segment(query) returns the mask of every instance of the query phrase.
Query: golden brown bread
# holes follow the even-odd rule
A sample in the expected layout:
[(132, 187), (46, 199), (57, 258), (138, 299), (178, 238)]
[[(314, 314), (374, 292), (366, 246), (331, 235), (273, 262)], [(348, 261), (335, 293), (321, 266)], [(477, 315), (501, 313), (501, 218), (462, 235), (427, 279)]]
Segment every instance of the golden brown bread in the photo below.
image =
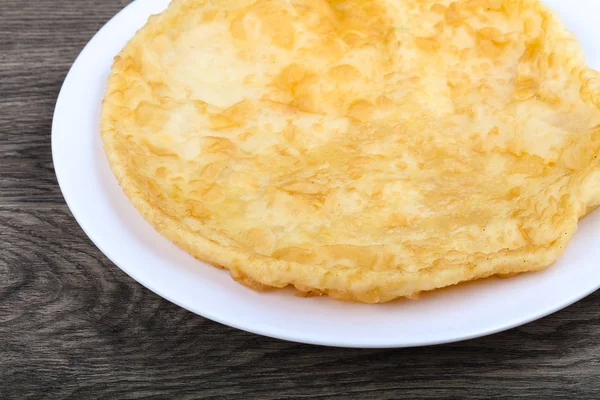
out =
[(579, 43), (552, 12), (535, 0), (346, 0), (174, 0), (166, 12), (151, 18), (115, 59), (101, 115), (101, 131), (110, 165), (131, 202), (157, 230), (196, 257), (229, 270), (235, 279), (257, 290), (292, 285), (301, 292), (367, 302), (382, 302), (474, 279), (542, 269), (556, 262), (576, 229), (578, 219), (600, 203), (600, 74), (586, 67)]

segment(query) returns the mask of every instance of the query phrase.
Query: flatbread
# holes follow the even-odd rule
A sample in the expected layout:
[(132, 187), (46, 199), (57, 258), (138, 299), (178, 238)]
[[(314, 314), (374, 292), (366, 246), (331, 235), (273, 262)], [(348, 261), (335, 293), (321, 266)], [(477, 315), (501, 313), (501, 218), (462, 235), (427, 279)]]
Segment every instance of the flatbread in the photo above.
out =
[(158, 231), (197, 258), (229, 270), (234, 279), (257, 290), (292, 286), (305, 295), (325, 294), (344, 301), (383, 302), (479, 278), (539, 270), (549, 266), (561, 255), (583, 216), (600, 203), (600, 74), (586, 67), (580, 44), (552, 11), (535, 0), (347, 0), (174, 0), (164, 13), (152, 17), (115, 59), (102, 108), (101, 132), (109, 162), (129, 200)]

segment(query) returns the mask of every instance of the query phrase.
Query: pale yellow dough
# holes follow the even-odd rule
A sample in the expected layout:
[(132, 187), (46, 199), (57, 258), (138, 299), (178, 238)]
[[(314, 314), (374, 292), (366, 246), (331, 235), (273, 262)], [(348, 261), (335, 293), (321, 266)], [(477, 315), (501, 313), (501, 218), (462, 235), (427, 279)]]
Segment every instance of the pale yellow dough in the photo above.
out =
[(539, 270), (556, 262), (576, 229), (578, 219), (600, 203), (600, 74), (586, 67), (580, 44), (552, 12), (535, 0), (347, 0), (174, 0), (166, 12), (152, 17), (115, 59), (102, 110), (101, 131), (110, 165), (131, 202), (158, 231), (196, 257), (229, 270), (235, 279), (257, 290), (292, 285), (306, 295), (326, 294), (337, 299), (379, 303), (483, 277)]

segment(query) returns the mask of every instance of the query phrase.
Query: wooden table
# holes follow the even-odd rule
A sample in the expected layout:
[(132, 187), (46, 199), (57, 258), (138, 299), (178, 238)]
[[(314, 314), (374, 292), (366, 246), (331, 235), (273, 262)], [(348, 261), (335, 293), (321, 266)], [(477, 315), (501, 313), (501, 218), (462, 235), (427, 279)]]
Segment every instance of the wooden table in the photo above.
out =
[(217, 324), (186, 311), (153, 294), (120, 271), (92, 244), (72, 217), (57, 186), (51, 159), (50, 135), (53, 110), (60, 86), (76, 56), (93, 34), (129, 1), (119, 0), (0, 0), (0, 399), (76, 398), (195, 398), (224, 397), (272, 399), (302, 397), (387, 399), (396, 398), (504, 398), (523, 397), (600, 398), (600, 293), (595, 294), (559, 313), (511, 331), (467, 342), (434, 347), (391, 350), (336, 349), (289, 343), (250, 334)]

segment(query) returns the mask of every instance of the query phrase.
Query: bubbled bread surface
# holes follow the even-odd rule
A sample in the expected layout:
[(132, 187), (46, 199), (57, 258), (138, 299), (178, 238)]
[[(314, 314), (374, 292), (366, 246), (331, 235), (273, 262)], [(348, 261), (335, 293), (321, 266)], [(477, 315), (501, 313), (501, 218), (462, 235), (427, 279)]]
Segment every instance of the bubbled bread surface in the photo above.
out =
[(102, 107), (101, 132), (112, 169), (132, 203), (157, 230), (195, 256), (229, 270), (236, 280), (258, 289), (291, 285), (304, 293), (369, 302), (381, 302), (487, 276), (538, 270), (551, 265), (562, 253), (577, 226), (578, 219), (600, 203), (600, 81), (598, 73), (586, 68), (579, 42), (548, 9), (535, 0), (235, 0), (174, 0), (164, 13), (152, 17), (116, 58)]

